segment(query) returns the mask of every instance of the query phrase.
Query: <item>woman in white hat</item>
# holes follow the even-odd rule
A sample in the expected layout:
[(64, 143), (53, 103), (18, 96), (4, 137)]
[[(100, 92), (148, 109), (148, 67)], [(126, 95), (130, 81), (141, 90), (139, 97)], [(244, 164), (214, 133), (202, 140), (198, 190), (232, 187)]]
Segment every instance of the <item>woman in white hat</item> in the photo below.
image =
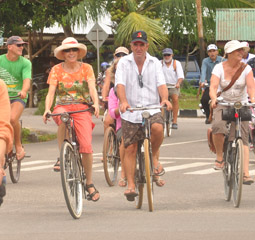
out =
[[(90, 103), (90, 96), (94, 104), (94, 113), (97, 118), (99, 115), (98, 97), (95, 85), (95, 76), (91, 65), (90, 65), (77, 60), (84, 58), (87, 52), (87, 49), (85, 45), (77, 42), (76, 38), (68, 37), (62, 41), (62, 44), (54, 50), (54, 54), (59, 60), (63, 60), (65, 61), (54, 66), (51, 71), (48, 78), (49, 90), (45, 102), (45, 111), (43, 117), (44, 122), (47, 122), (46, 114), (51, 112), (50, 110), (54, 100), (55, 93), (56, 91), (56, 104), (53, 113), (59, 113), (86, 109), (89, 107), (83, 103)], [(75, 130), (80, 146), (80, 152), (82, 155), (82, 161), (86, 175), (86, 189), (89, 194), (88, 200), (96, 201), (99, 200), (99, 193), (96, 189), (92, 181), (92, 164), (93, 160), (92, 153), (92, 131), (94, 127), (92, 120), (91, 112), (86, 112), (78, 113), (72, 115), (75, 123)], [(53, 117), (58, 126), (58, 144), (60, 149), (64, 139), (65, 133), (65, 126), (62, 122), (59, 117)], [(54, 166), (55, 171), (60, 171), (59, 159)]]
[[(214, 68), (212, 72), (211, 82), (210, 86), (210, 90), (211, 104), (214, 109), (213, 112), (213, 120), (212, 125), (213, 141), (215, 145), (217, 158), (215, 162), (215, 170), (222, 169), (224, 165), (223, 160), (223, 152), (224, 134), (227, 133), (226, 122), (222, 120), (221, 116), (222, 110), (225, 107), (218, 105), (217, 107), (217, 91), (222, 91), (230, 82), (236, 72), (242, 65), (241, 61), (243, 57), (245, 47), (237, 40), (233, 40), (226, 43), (224, 50), (227, 61), (219, 63)], [(252, 103), (255, 102), (255, 86), (253, 77), (253, 73), (251, 67), (247, 65), (244, 69), (239, 77), (235, 82), (232, 87), (227, 90), (222, 92), (220, 96), (223, 97), (224, 101), (232, 103), (237, 101), (248, 102), (247, 91)], [(248, 136), (248, 121), (241, 122), (242, 128), (241, 133), (244, 145), (244, 175), (243, 184), (249, 184), (254, 183), (252, 179), (249, 175), (249, 159)], [(229, 139), (230, 141), (234, 139), (235, 130), (234, 126), (235, 124), (233, 121), (231, 125), (230, 135)]]

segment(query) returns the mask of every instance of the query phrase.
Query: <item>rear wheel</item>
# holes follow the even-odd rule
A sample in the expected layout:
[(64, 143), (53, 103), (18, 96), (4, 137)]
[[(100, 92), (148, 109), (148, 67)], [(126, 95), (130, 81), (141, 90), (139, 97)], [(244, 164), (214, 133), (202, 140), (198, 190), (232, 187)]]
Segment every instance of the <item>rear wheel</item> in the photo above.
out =
[(164, 127), (164, 137), (168, 137), (172, 135), (171, 134), (172, 128), (171, 129), (172, 121), (172, 113), (171, 109), (170, 111), (168, 111), (165, 109), (161, 110), (163, 111)]
[(80, 174), (79, 167), (75, 158), (75, 155), (74, 150), (72, 146), (69, 142), (65, 141), (62, 145), (62, 147), (60, 155), (60, 163), (61, 179), (63, 191), (66, 203), (71, 216), (75, 219), (81, 218), (83, 201), (82, 194), (82, 187), (81, 178)]
[(103, 154), (103, 158), (104, 172), (106, 180), (109, 186), (114, 186), (117, 180), (118, 171), (119, 167), (120, 159), (116, 135), (114, 130), (112, 127), (108, 127), (105, 132), (104, 137)]
[(224, 180), (225, 200), (228, 201), (230, 201), (232, 192), (232, 182), (231, 178), (232, 178), (231, 170), (232, 154), (232, 149), (231, 151), (232, 146), (232, 142), (228, 142), (228, 139), (225, 139), (224, 146), (224, 154), (223, 158), (224, 162), (223, 176)]
[(145, 139), (144, 142), (144, 149), (145, 167), (145, 173), (146, 179), (147, 193), (149, 209), (149, 211), (153, 211), (153, 174), (151, 162), (152, 164), (152, 162), (150, 150), (150, 143), (148, 139)]
[(242, 139), (238, 139), (236, 143), (236, 146), (234, 154), (233, 173), (232, 181), (233, 187), (233, 202), (235, 207), (239, 207), (241, 200), (242, 191), (243, 179), (243, 166), (244, 156), (243, 147), (243, 143)]

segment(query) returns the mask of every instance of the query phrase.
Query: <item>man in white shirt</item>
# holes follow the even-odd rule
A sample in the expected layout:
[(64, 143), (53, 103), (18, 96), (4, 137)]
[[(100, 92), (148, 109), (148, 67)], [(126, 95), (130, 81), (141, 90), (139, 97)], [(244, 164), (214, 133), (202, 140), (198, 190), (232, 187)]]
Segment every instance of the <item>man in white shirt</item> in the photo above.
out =
[(181, 64), (178, 60), (173, 60), (173, 52), (171, 48), (168, 48), (164, 49), (162, 53), (163, 53), (162, 67), (168, 89), (169, 96), (172, 100), (173, 106), (173, 119), (172, 128), (174, 129), (178, 129), (177, 121), (177, 117), (179, 108), (179, 102), (178, 100), (180, 92), (180, 86), (184, 78), (184, 75), (183, 70)]
[[(120, 106), (122, 122), (122, 132), (125, 148), (124, 166), (128, 184), (128, 188), (124, 194), (129, 201), (133, 201), (137, 194), (135, 191), (135, 184), (134, 180), (137, 148), (137, 142), (145, 137), (141, 128), (142, 120), (141, 111), (129, 112), (126, 108), (136, 107), (137, 105), (141, 105), (145, 107), (152, 106), (167, 105), (167, 109), (171, 110), (171, 104), (168, 100), (168, 93), (160, 61), (156, 58), (151, 56), (147, 52), (149, 45), (147, 39), (147, 34), (143, 31), (137, 31), (132, 34), (131, 48), (132, 53), (121, 58), (117, 66), (115, 77), (115, 84), (120, 102)], [(156, 185), (162, 187), (166, 182), (158, 177), (161, 176), (165, 173), (163, 167), (158, 161), (159, 155), (159, 149), (163, 139), (163, 118), (160, 109), (153, 110), (149, 110), (151, 116), (150, 120), (151, 126), (151, 136), (152, 154), (154, 166), (154, 173), (156, 177)]]
[(241, 42), (241, 44), (242, 44), (244, 48), (244, 52), (243, 59), (241, 61), (245, 63), (245, 64), (251, 59), (255, 57), (255, 55), (250, 53), (249, 54), (250, 49), (249, 44), (248, 42)]

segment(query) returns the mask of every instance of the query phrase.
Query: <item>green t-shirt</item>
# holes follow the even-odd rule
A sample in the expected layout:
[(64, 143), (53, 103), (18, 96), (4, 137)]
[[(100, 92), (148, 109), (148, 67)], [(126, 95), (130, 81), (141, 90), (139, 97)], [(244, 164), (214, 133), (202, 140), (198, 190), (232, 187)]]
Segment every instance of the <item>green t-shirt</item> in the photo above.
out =
[[(0, 79), (3, 79), (6, 84), (8, 88), (9, 97), (10, 96), (16, 96), (22, 89), (23, 84), (23, 80), (27, 78), (31, 79), (31, 74), (32, 70), (31, 66), (31, 62), (25, 58), (21, 56), (19, 58), (17, 61), (10, 61), (7, 59), (5, 54), (1, 55), (0, 56)], [(24, 100), (24, 102), (27, 102), (27, 98), (22, 100)]]

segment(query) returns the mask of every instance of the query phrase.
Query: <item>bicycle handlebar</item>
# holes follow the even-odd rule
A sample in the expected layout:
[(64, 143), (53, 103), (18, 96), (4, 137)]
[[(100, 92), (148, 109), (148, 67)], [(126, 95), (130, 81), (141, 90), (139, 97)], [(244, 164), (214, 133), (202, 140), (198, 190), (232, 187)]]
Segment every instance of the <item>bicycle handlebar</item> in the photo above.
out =
[(13, 96), (9, 96), (9, 99), (19, 98), (20, 97), (20, 93), (19, 95)]
[(90, 107), (87, 109), (75, 111), (65, 112), (53, 114), (48, 113), (46, 114), (46, 118), (49, 118), (55, 116), (59, 116), (65, 114), (66, 114), (70, 115), (76, 113), (85, 112), (90, 110), (94, 108), (92, 107)]
[(127, 108), (127, 111), (141, 111), (145, 110), (158, 109), (167, 108), (163, 106), (159, 106), (147, 107), (142, 107), (144, 106), (138, 107), (138, 106), (134, 108)]

